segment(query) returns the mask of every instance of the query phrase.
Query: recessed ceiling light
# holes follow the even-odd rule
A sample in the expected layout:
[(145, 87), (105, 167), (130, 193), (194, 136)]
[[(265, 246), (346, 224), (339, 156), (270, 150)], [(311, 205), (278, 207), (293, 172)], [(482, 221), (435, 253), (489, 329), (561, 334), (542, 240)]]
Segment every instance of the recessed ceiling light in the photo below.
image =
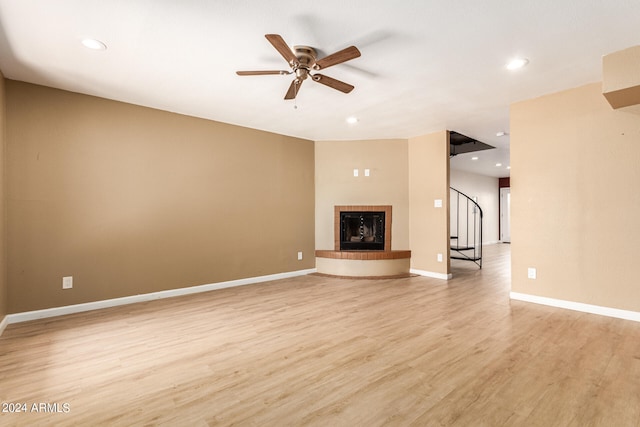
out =
[(496, 163), (496, 167), (499, 167), (503, 165), (500, 163)]
[(358, 122), (358, 120), (357, 118), (352, 116), (353, 117), (349, 117), (346, 119), (347, 123), (352, 124), (354, 124)]
[(508, 166), (505, 168), (510, 170), (511, 168), (512, 167)]
[(521, 68), (525, 66), (529, 63), (529, 60), (525, 58), (515, 58), (511, 60), (506, 64), (506, 68), (510, 70), (516, 70)]
[(496, 133), (497, 138), (498, 137), (501, 137), (506, 135), (506, 132), (502, 131), (500, 131)]
[(106, 50), (107, 46), (102, 42), (98, 40), (89, 38), (86, 38), (82, 40), (82, 44), (87, 48), (94, 50)]
[(479, 157), (475, 156), (470, 159), (474, 161), (477, 160), (479, 159), (477, 158)]

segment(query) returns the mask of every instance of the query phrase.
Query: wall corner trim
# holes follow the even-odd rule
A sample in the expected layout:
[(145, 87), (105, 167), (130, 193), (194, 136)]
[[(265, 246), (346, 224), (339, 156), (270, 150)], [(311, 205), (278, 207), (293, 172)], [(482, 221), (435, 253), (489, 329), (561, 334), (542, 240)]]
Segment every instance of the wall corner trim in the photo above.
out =
[(631, 311), (607, 307), (593, 305), (582, 303), (539, 296), (514, 292), (510, 292), (510, 299), (533, 303), (571, 310), (593, 314), (622, 319), (640, 322), (640, 312)]
[(9, 322), (8, 315), (7, 315), (3, 317), (3, 318), (0, 322), (0, 337), (5, 329)]
[(422, 276), (440, 279), (445, 280), (449, 280), (453, 277), (451, 273), (446, 274), (442, 273), (431, 272), (417, 269), (410, 269), (410, 273), (415, 274)]
[[(3, 322), (9, 324), (82, 312), (124, 305), (198, 293), (227, 288), (283, 279), (306, 275), (317, 272), (315, 268), (311, 269), (301, 270), (254, 277), (209, 284), (200, 285), (189, 287), (123, 297), (59, 307), (12, 314), (7, 315)], [(0, 324), (0, 334), (2, 330), (3, 323)]]

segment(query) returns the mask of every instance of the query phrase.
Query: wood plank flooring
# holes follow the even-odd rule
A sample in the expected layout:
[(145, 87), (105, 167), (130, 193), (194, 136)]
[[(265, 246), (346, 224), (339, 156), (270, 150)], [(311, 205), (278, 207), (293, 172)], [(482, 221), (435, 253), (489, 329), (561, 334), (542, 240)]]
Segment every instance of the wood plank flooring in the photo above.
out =
[[(0, 425), (212, 426), (217, 425), (281, 426), (286, 425), (336, 426), (640, 426), (640, 323), (631, 322), (509, 300), (509, 245), (490, 245), (485, 250), (484, 268), (479, 271), (474, 264), (453, 260), (454, 279), (449, 282), (421, 277), (375, 280), (330, 278), (313, 275), (30, 322), (9, 325), (0, 339), (0, 403), (27, 403), (27, 413), (0, 413)], [(33, 403), (49, 403), (48, 412), (31, 412)]]

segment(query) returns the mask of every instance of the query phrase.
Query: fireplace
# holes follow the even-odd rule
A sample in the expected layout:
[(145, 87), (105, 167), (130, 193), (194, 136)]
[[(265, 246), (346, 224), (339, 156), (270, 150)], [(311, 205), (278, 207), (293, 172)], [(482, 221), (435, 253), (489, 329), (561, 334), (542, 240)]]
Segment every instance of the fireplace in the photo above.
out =
[(407, 277), (410, 272), (410, 266), (411, 250), (391, 250), (392, 210), (392, 205), (350, 205), (348, 206), (334, 206), (334, 250), (315, 250), (317, 273), (343, 277)]
[(391, 251), (391, 206), (335, 206), (335, 231), (334, 238), (336, 251)]
[(385, 212), (381, 211), (379, 212), (340, 212), (340, 250), (384, 250)]

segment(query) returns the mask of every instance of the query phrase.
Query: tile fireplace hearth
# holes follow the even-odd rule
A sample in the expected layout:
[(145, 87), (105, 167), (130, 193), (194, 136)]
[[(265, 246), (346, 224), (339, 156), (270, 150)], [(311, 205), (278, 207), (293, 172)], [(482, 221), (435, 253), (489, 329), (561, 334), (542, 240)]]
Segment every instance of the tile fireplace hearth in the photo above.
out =
[(316, 266), (318, 273), (340, 276), (366, 277), (409, 275), (411, 250), (391, 250), (392, 207), (388, 205), (368, 205), (364, 206), (348, 205), (348, 206), (334, 206), (334, 250), (316, 250)]

